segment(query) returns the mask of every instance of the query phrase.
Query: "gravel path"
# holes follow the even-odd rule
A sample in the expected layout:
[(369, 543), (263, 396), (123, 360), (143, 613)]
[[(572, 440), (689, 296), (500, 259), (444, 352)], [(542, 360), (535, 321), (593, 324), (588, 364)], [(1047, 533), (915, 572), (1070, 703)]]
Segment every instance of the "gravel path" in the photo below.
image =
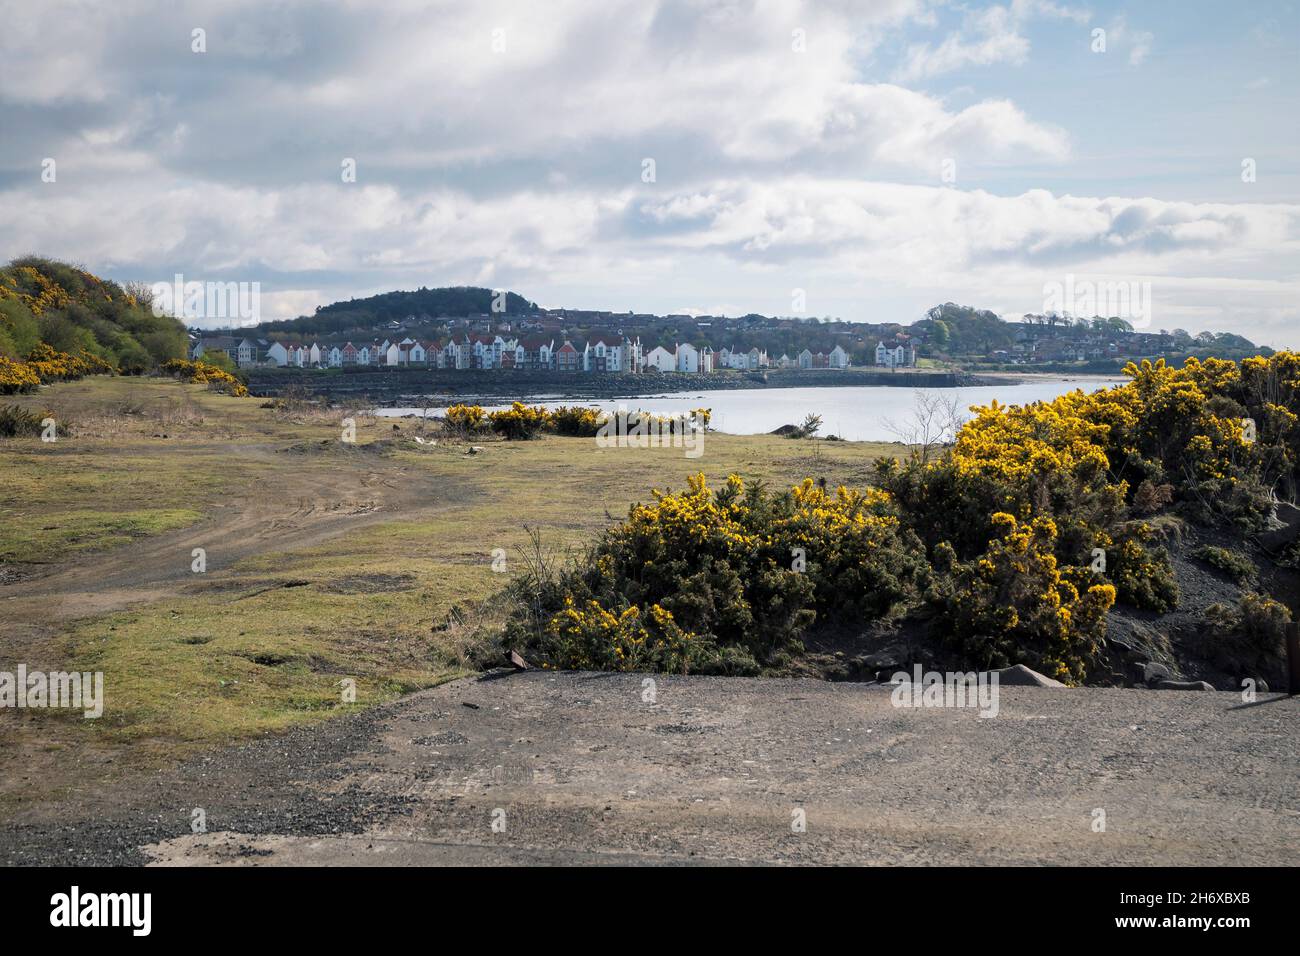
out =
[[(895, 708), (885, 686), (804, 681), (656, 677), (652, 696), (642, 675), (531, 672), (454, 682), (367, 712), (198, 758), (164, 775), (131, 780), (26, 814), (0, 830), (0, 863), (320, 864), (395, 863), (832, 863), (1300, 864), (1300, 700), (1266, 696), (1250, 707), (1232, 693), (1002, 687), (998, 716), (984, 719), (972, 708)], [(208, 833), (191, 834), (192, 808), (203, 808)]]

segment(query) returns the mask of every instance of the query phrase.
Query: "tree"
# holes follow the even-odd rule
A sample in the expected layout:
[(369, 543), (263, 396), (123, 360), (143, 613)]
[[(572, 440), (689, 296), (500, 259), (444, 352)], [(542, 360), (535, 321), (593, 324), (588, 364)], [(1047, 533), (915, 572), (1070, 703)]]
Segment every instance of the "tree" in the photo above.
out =
[(881, 422), (887, 430), (905, 444), (912, 447), (921, 464), (927, 463), (938, 450), (952, 443), (966, 418), (960, 398), (957, 394), (916, 391), (914, 408), (907, 418), (900, 421), (885, 419)]

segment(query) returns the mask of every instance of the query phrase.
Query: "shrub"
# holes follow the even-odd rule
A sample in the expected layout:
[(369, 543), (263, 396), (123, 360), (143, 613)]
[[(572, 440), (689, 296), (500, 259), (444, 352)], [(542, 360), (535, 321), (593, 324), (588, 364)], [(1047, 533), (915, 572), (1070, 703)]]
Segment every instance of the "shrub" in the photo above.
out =
[[(674, 663), (701, 672), (747, 672), (771, 662), (781, 651), (802, 650), (799, 638), (824, 613), (871, 618), (885, 617), (919, 596), (929, 577), (920, 541), (901, 532), (888, 495), (878, 491), (828, 493), (808, 480), (783, 494), (769, 494), (760, 483), (749, 487), (735, 474), (716, 492), (697, 474), (682, 493), (655, 493), (655, 503), (633, 506), (626, 522), (608, 531), (582, 562), (564, 572), (556, 583), (518, 596), (530, 611), (515, 618), (509, 637), (536, 648), (555, 667), (583, 666), (580, 661), (609, 661), (623, 641), (645, 627)], [(645, 666), (665, 667), (658, 652), (635, 659)], [(682, 656), (681, 636), (667, 628), (668, 619), (687, 636), (690, 652)], [(671, 617), (660, 619), (656, 606)]]
[(1195, 557), (1222, 571), (1240, 585), (1247, 585), (1255, 579), (1257, 571), (1255, 566), (1246, 555), (1234, 550), (1212, 545), (1199, 547), (1194, 553)]
[(477, 433), (486, 429), (486, 418), (483, 408), (476, 405), (472, 406), (457, 404), (448, 408), (445, 417), (445, 421), (448, 428), (458, 433), (466, 435)]
[(30, 351), (27, 358), (27, 366), (36, 373), (42, 383), (79, 379), (90, 372), (90, 365), (80, 357), (56, 351), (46, 343), (42, 342)]
[(594, 408), (578, 406), (567, 406), (555, 409), (550, 416), (551, 424), (556, 434), (575, 437), (595, 437), (606, 418), (605, 414)]
[(185, 382), (206, 384), (209, 390), (223, 393), (236, 397), (243, 397), (249, 395), (246, 386), (237, 378), (231, 374), (202, 361), (191, 361), (180, 359), (173, 359), (163, 364), (160, 370), (164, 373)]
[(1162, 546), (1150, 544), (1156, 535), (1151, 525), (1141, 521), (1123, 524), (1112, 538), (1104, 535), (1101, 539), (1107, 554), (1107, 575), (1113, 582), (1120, 602), (1136, 607), (1163, 613), (1174, 609), (1178, 602), (1178, 587), (1167, 552)]
[(39, 375), (26, 363), (16, 362), (0, 355), (0, 394), (8, 395), (35, 391), (41, 383)]
[(519, 402), (514, 402), (510, 409), (491, 413), (487, 416), (490, 428), (506, 438), (516, 440), (536, 438), (549, 423), (549, 414), (546, 409), (539, 406), (527, 406)]
[(645, 621), (638, 607), (624, 607), (616, 614), (604, 609), (595, 601), (588, 601), (585, 608), (577, 608), (571, 598), (566, 598), (565, 606), (547, 625), (545, 650), (547, 665), (572, 669), (596, 669), (622, 671), (651, 670), (685, 674), (707, 667), (716, 654), (716, 647), (678, 626), (670, 612), (659, 605), (651, 605)]
[(818, 415), (809, 413), (800, 425), (792, 426), (783, 432), (784, 437), (795, 439), (815, 437), (822, 425), (822, 417)]
[(1060, 569), (1054, 553), (1057, 530), (1053, 521), (1041, 517), (1024, 524), (1008, 513), (994, 514), (992, 524), (1002, 532), (981, 556), (969, 562), (958, 562), (955, 551), (946, 544), (937, 548), (936, 565), (941, 577), (928, 597), (937, 612), (935, 623), (941, 637), (957, 649), (969, 663), (983, 668), (1002, 667), (1021, 662), (1054, 678), (1071, 682), (1081, 681), (1101, 645), (1106, 614), (1115, 601), (1116, 589), (1110, 584), (1090, 584), (1078, 569)]
[(1285, 653), (1285, 632), (1291, 618), (1289, 610), (1281, 603), (1253, 592), (1245, 592), (1235, 606), (1217, 603), (1207, 609), (1208, 639), (1205, 646), (1206, 656), (1219, 668), (1239, 677), (1262, 677), (1272, 680), (1282, 676)]
[[(12, 406), (0, 406), (0, 437), (39, 437), (45, 432), (44, 421), (53, 417), (49, 411), (37, 413), (21, 407)], [(56, 423), (56, 435), (66, 436), (69, 430), (61, 423)]]

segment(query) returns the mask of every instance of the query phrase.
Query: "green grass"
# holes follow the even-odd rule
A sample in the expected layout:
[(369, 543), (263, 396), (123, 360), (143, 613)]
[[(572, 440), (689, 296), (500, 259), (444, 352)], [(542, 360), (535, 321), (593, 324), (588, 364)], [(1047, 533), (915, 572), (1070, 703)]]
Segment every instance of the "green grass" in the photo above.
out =
[[(688, 460), (681, 449), (598, 449), (592, 439), (550, 437), (525, 443), (483, 439), (484, 453), (468, 456), (465, 445), (395, 445), (386, 453), (321, 446), (338, 435), (339, 412), (290, 420), (253, 399), (232, 399), (172, 382), (94, 379), (48, 389), (33, 399), (73, 422), (70, 439), (47, 445), (34, 441), (0, 443), (7, 481), (0, 490), (0, 558), (17, 563), (75, 559), (203, 519), (232, 493), (260, 489), (273, 496), (279, 476), (354, 467), (392, 483), (413, 482), (430, 490), (411, 507), (312, 547), (259, 553), (218, 574), (177, 585), (168, 599), (77, 622), (59, 634), (70, 667), (105, 672), (106, 715), (99, 721), (39, 720), (33, 733), (58, 725), (66, 736), (41, 742), (74, 748), (88, 739), (155, 753), (163, 740), (169, 757), (203, 745), (228, 742), (345, 712), (340, 680), (355, 680), (358, 706), (368, 706), (466, 673), (471, 629), (445, 626), (452, 608), (473, 608), (500, 591), (509, 576), (492, 572), (492, 551), (501, 547), (512, 571), (533, 527), (548, 546), (581, 548), (655, 489), (679, 488), (697, 471), (720, 483), (731, 471), (778, 486), (810, 476), (858, 486), (867, 483), (874, 459), (900, 451), (897, 445), (791, 440), (774, 436), (706, 435), (703, 457)], [(361, 422), (359, 441), (393, 437), (392, 422)], [(40, 603), (13, 601), (11, 614), (40, 615)], [(403, 421), (399, 435), (415, 431)]]
[(53, 509), (35, 514), (21, 513), (5, 508), (0, 511), (5, 520), (0, 527), (0, 562), (29, 563), (46, 563), (80, 552), (100, 551), (122, 545), (137, 537), (155, 534), (196, 523), (203, 517), (201, 512), (190, 509), (149, 509), (133, 511), (78, 511), (66, 509)]

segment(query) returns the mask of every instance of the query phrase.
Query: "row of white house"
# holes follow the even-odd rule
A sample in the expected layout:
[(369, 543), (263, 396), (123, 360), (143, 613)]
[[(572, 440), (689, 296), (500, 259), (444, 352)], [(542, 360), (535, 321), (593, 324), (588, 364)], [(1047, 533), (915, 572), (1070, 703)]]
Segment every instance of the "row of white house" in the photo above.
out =
[(604, 372), (642, 371), (642, 351), (639, 339), (626, 339), (620, 336), (603, 336), (576, 343), (565, 341), (557, 347), (554, 340), (541, 336), (507, 339), (499, 335), (469, 335), (440, 342), (411, 339), (356, 344), (349, 342), (339, 345), (303, 344), (274, 342), (265, 351), (265, 363), (283, 367), (317, 368), (417, 366), (444, 369), (499, 369), (518, 368), (565, 371)]
[[(803, 350), (793, 357), (784, 354), (773, 360), (765, 350), (700, 347), (687, 343), (675, 343), (671, 349), (659, 345), (644, 354), (640, 340), (616, 336), (596, 336), (587, 340), (565, 340), (557, 346), (554, 339), (539, 335), (507, 339), (500, 335), (468, 335), (439, 342), (407, 338), (356, 344), (261, 343), (227, 337), (200, 339), (194, 346), (190, 357), (198, 359), (207, 351), (225, 351), (241, 368), (262, 364), (297, 368), (390, 367), (415, 366), (443, 369), (525, 369), (576, 372), (637, 373), (650, 370), (696, 374), (724, 370), (847, 368), (851, 364), (847, 351), (838, 344), (828, 352)], [(886, 346), (882, 340), (876, 348), (876, 366), (907, 367), (916, 365), (915, 350), (909, 345)]]
[(755, 348), (745, 351), (725, 347), (715, 352), (710, 346), (699, 348), (688, 343), (676, 343), (671, 350), (659, 345), (646, 354), (645, 366), (663, 372), (706, 373), (724, 369), (751, 370), (770, 368), (794, 368), (803, 369), (826, 368), (847, 368), (850, 364), (848, 352), (838, 344), (828, 353), (805, 349), (793, 358), (786, 354), (772, 360), (765, 350)]

